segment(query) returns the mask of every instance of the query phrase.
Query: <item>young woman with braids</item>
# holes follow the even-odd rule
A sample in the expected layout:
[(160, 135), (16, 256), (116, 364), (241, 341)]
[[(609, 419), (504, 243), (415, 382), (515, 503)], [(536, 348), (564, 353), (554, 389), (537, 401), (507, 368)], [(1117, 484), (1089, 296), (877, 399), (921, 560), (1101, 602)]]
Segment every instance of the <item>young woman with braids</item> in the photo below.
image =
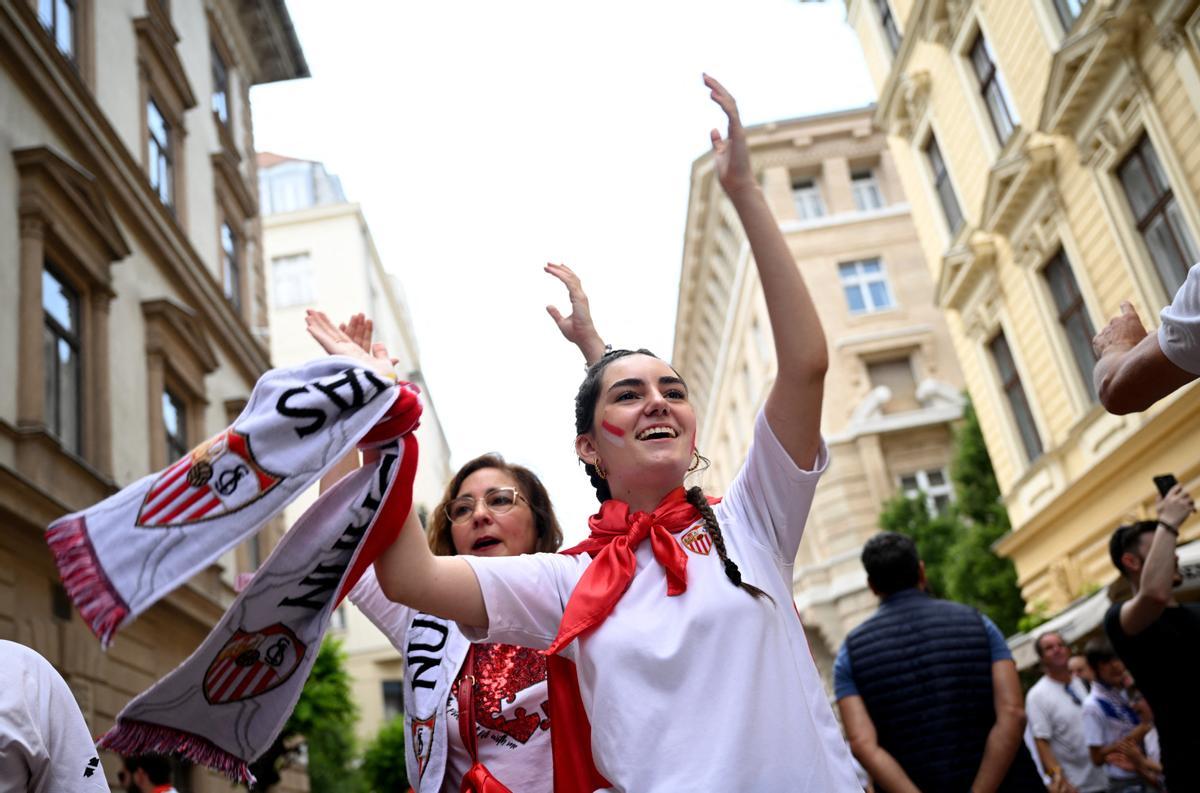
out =
[[(728, 136), (712, 131), (715, 173), (744, 226), (767, 301), (779, 372), (755, 424), (749, 456), (723, 500), (709, 508), (699, 491), (689, 496), (681, 485), (695, 458), (696, 418), (683, 377), (646, 351), (609, 353), (590, 368), (576, 400), (576, 448), (603, 502), (590, 521), (590, 538), (566, 553), (499, 558), (435, 557), (425, 548), (411, 518), (394, 546), (376, 563), (380, 584), (390, 598), (457, 621), (472, 640), (505, 642), (546, 650), (550, 657), (556, 792), (602, 790), (672, 793), (694, 789), (835, 793), (861, 790), (790, 599), (793, 565), (817, 481), (829, 460), (818, 431), (827, 354), (823, 331), (803, 279), (754, 176), (734, 99), (715, 80), (704, 77), (712, 98), (728, 116)], [(310, 332), (331, 352), (352, 353), (329, 321), (316, 312), (309, 317)], [(578, 702), (577, 719), (562, 719), (555, 703)]]

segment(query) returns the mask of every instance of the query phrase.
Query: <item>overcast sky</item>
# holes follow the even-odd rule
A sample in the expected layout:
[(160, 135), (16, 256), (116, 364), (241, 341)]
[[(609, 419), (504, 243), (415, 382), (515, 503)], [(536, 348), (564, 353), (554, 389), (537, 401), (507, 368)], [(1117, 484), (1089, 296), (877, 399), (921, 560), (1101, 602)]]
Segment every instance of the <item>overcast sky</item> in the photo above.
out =
[(569, 541), (581, 538), (597, 502), (573, 453), (573, 397), (582, 375), (582, 357), (562, 339), (543, 308), (551, 301), (566, 310), (565, 291), (540, 269), (546, 261), (564, 261), (582, 276), (599, 330), (615, 347), (648, 347), (663, 356), (671, 354), (691, 162), (708, 149), (708, 130), (723, 119), (700, 81), (704, 70), (722, 80), (738, 100), (744, 122), (752, 124), (864, 105), (874, 100), (869, 78), (841, 3), (802, 3), (797, 0), (620, 0), (603, 3), (550, 0), (413, 2), (409, 0), (287, 0), (313, 79), (257, 87), (252, 94), (257, 149), (322, 162), (341, 179), (349, 199), (362, 204), (385, 266), (401, 278), (412, 313), (425, 375), (452, 451), (453, 466), (493, 449), (535, 470), (546, 482)]

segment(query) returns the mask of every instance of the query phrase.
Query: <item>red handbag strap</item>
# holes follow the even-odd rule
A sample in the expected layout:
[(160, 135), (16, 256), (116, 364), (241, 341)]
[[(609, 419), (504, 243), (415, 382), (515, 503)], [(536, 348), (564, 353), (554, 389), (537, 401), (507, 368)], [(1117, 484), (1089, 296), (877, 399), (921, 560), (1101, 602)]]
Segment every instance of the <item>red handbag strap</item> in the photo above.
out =
[(475, 687), (476, 682), (474, 672), (475, 645), (471, 644), (468, 649), (456, 693), (459, 712), (459, 725), (460, 735), (472, 763), (477, 763), (477, 739), (475, 725), (476, 720), (475, 705)]

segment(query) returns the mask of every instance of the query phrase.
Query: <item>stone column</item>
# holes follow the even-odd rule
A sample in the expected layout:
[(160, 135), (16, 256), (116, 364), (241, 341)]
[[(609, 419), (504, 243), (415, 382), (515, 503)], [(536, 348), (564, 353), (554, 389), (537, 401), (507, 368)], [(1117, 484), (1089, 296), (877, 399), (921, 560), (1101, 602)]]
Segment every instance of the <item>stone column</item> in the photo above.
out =
[(91, 395), (90, 403), (84, 412), (90, 426), (87, 430), (89, 441), (85, 454), (93, 466), (101, 473), (111, 479), (113, 472), (112, 445), (112, 419), (109, 326), (110, 304), (115, 295), (109, 290), (101, 288), (92, 292), (90, 298), (90, 339), (84, 341), (90, 352), (84, 363), (90, 368), (88, 380)]
[(822, 168), (822, 178), (829, 203), (829, 215), (837, 214), (845, 212), (852, 212), (857, 210), (852, 194), (849, 163), (845, 157), (833, 157), (824, 161)]
[(44, 425), (44, 398), (45, 378), (43, 354), (43, 338), (42, 275), (44, 264), (44, 222), (40, 216), (21, 216), (20, 223), (18, 345), (18, 425), (30, 427)]

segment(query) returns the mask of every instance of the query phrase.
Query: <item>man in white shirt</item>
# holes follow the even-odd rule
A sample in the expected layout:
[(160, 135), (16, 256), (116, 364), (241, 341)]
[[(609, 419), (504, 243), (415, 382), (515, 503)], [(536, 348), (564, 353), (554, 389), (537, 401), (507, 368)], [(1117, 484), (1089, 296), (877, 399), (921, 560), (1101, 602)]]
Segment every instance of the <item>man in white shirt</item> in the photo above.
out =
[(1092, 375), (1100, 401), (1111, 413), (1124, 414), (1143, 411), (1155, 402), (1200, 376), (1200, 263), (1192, 266), (1184, 283), (1176, 293), (1171, 304), (1161, 311), (1161, 326), (1155, 334), (1148, 333), (1131, 303), (1124, 301), (1121, 305), (1121, 314), (1111, 320), (1094, 338), (1093, 347), (1098, 359)]
[(50, 663), (32, 649), (12, 642), (0, 640), (0, 793), (58, 793), (65, 791), (84, 793), (108, 793), (108, 788), (95, 745), (81, 712), (67, 684)]
[(1035, 647), (1045, 675), (1029, 690), (1026, 699), (1026, 712), (1036, 751), (1053, 793), (1096, 793), (1107, 789), (1107, 780), (1102, 770), (1093, 764), (1083, 732), (1082, 705), (1089, 692), (1082, 681), (1073, 675), (1069, 669), (1070, 649), (1059, 633), (1050, 631), (1036, 637)]

